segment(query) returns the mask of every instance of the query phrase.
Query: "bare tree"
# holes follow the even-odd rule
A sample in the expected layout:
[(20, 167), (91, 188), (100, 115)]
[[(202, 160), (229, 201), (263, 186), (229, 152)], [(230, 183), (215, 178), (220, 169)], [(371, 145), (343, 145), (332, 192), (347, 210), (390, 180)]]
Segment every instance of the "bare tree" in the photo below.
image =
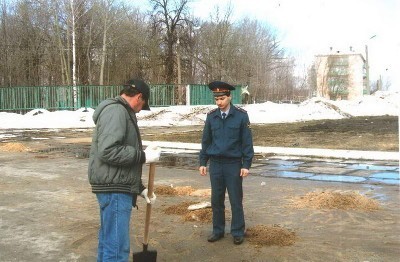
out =
[(13, 55), (10, 61), (13, 67), (12, 72), (16, 74), (17, 78), (13, 77), (11, 80), (12, 82), (24, 85), (28, 84), (35, 85), (40, 85), (43, 80), (43, 64), (47, 59), (46, 54), (48, 50), (49, 16), (44, 10), (46, 10), (47, 3), (26, 1), (22, 1), (16, 4), (13, 17), (12, 16), (13, 25), (10, 26), (13, 33), (9, 43), (13, 43), (9, 47), (14, 49)]
[[(295, 63), (291, 58), (287, 58), (273, 32), (267, 24), (247, 18), (232, 22), (232, 5), (228, 4), (224, 10), (217, 5), (209, 18), (203, 21), (189, 14), (190, 0), (148, 0), (153, 8), (151, 12), (146, 14), (114, 0), (16, 0), (12, 2), (3, 0), (1, 5), (0, 34), (0, 59), (5, 62), (0, 67), (0, 83), (7, 86), (24, 85), (52, 85), (119, 84), (134, 76), (142, 78), (153, 84), (207, 83), (216, 79), (249, 86), (250, 95), (258, 102), (296, 97), (304, 93), (309, 85), (305, 85), (305, 79), (295, 76), (294, 71)], [(184, 102), (183, 89), (179, 89), (178, 96), (179, 104)]]
[(307, 88), (309, 91), (309, 96), (312, 96), (317, 94), (317, 76), (316, 65), (314, 64), (312, 64), (309, 68), (306, 76), (307, 80)]
[(225, 13), (221, 14), (219, 6), (216, 6), (214, 11), (211, 15), (211, 22), (206, 22), (202, 24), (201, 31), (202, 36), (201, 41), (201, 45), (202, 53), (200, 61), (203, 63), (204, 76), (206, 82), (213, 80), (219, 80), (232, 81), (231, 77), (233, 76), (228, 73), (228, 64), (227, 62), (234, 53), (231, 43), (232, 39), (234, 39), (233, 32), (233, 26), (230, 20), (231, 19), (232, 9), (229, 5)]
[(108, 42), (107, 35), (108, 31), (112, 22), (110, 15), (111, 8), (113, 4), (113, 0), (105, 0), (107, 1), (102, 1), (102, 5), (104, 9), (103, 16), (102, 15), (103, 35), (102, 46), (101, 59), (101, 63), (99, 80), (99, 84), (103, 86), (104, 78), (105, 63), (107, 51), (107, 40)]
[(153, 7), (152, 20), (154, 28), (160, 31), (163, 35), (162, 44), (163, 42), (162, 52), (164, 53), (165, 61), (165, 79), (166, 83), (174, 83), (174, 76), (175, 54), (174, 53), (175, 48), (173, 47), (177, 44), (179, 31), (184, 29), (188, 24), (192, 23), (188, 18), (188, 12), (187, 8), (188, 0), (149, 0)]
[(0, 32), (1, 46), (0, 55), (2, 63), (0, 63), (1, 72), (0, 73), (1, 78), (0, 80), (1, 86), (8, 86), (10, 85), (12, 80), (11, 77), (11, 64), (9, 59), (10, 57), (10, 52), (11, 52), (9, 44), (9, 31), (8, 33), (9, 28), (8, 21), (9, 23), (8, 16), (8, 10), (7, 1), (3, 0), (1, 4), (1, 25)]
[(70, 30), (68, 24), (68, 18), (67, 13), (68, 5), (64, 2), (56, 1), (52, 1), (51, 13), (53, 17), (53, 35), (50, 37), (54, 38), (53, 43), (58, 49), (59, 57), (58, 62), (59, 60), (60, 67), (59, 65), (61, 79), (60, 84), (64, 85), (68, 85), (71, 83), (70, 54), (71, 47), (70, 34)]

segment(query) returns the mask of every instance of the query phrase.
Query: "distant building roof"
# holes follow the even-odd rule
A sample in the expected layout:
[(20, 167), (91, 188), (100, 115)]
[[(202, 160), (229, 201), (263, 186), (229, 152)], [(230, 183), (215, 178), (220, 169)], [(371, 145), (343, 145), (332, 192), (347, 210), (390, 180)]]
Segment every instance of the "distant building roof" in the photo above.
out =
[(364, 55), (358, 52), (354, 52), (351, 47), (350, 50), (343, 51), (339, 50), (332, 51), (334, 50), (331, 48), (332, 49), (328, 52), (314, 55), (317, 57), (335, 56), (359, 56), (365, 61)]

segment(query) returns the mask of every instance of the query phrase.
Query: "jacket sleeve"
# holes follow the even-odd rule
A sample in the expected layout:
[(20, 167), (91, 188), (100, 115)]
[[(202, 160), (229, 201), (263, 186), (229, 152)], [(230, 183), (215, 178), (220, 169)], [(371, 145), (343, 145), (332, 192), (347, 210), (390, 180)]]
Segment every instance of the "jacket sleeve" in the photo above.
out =
[(98, 152), (101, 160), (111, 165), (122, 166), (128, 166), (143, 161), (144, 157), (141, 155), (145, 153), (138, 148), (133, 147), (125, 144), (128, 121), (126, 109), (120, 105), (111, 105), (104, 109), (99, 117), (97, 124), (98, 140)]
[(199, 157), (200, 162), (200, 166), (207, 166), (207, 163), (209, 159), (209, 157), (206, 152), (207, 152), (207, 148), (211, 145), (212, 141), (212, 134), (211, 130), (210, 119), (208, 115), (207, 116), (206, 121), (204, 126), (201, 144), (201, 149)]
[(241, 137), (242, 145), (242, 158), (243, 162), (242, 167), (248, 169), (250, 169), (254, 155), (254, 152), (252, 135), (249, 118), (247, 113), (246, 113), (242, 120), (241, 126), (242, 132), (241, 131), (242, 139)]
[(139, 191), (140, 193), (145, 189), (147, 188), (143, 185), (142, 180), (139, 187)]

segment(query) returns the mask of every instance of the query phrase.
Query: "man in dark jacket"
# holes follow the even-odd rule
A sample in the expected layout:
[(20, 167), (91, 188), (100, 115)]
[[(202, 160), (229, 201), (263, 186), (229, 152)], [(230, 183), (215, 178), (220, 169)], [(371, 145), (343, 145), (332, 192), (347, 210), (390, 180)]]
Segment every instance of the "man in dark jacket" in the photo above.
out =
[(244, 241), (245, 225), (244, 213), (242, 202), (243, 198), (242, 179), (248, 175), (254, 153), (253, 146), (252, 137), (248, 115), (246, 111), (232, 105), (230, 91), (235, 89), (232, 85), (219, 81), (214, 81), (209, 84), (209, 88), (213, 92), (217, 108), (208, 113), (203, 131), (202, 142), (202, 148), (200, 154), (200, 166), (199, 171), (202, 176), (207, 175), (207, 163), (210, 159), (210, 165), (209, 169), (211, 185), (211, 201), (213, 216), (213, 229), (212, 233), (208, 238), (208, 242), (214, 242), (222, 238), (225, 232), (225, 192), (228, 191), (232, 214), (231, 227), (231, 232), (234, 244), (240, 245)]
[(92, 116), (96, 126), (93, 134), (89, 160), (88, 175), (92, 190), (96, 195), (100, 208), (100, 223), (98, 247), (98, 261), (129, 261), (130, 243), (129, 230), (132, 205), (136, 205), (136, 196), (140, 194), (149, 203), (154, 203), (156, 197), (153, 193), (152, 199), (147, 197), (147, 190), (143, 185), (141, 178), (143, 164), (158, 161), (160, 156), (160, 148), (149, 147), (143, 150), (136, 114), (142, 110), (150, 110), (148, 103), (150, 92), (148, 85), (141, 80), (133, 79), (128, 82), (116, 98), (106, 100), (100, 103)]

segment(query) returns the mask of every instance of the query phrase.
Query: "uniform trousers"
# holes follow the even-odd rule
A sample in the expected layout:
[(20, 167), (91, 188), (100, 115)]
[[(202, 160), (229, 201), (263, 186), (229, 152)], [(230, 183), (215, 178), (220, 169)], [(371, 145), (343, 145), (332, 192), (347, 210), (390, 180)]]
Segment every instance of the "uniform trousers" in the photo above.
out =
[(231, 160), (227, 159), (223, 160), (211, 158), (209, 170), (210, 174), (211, 188), (211, 200), (213, 215), (213, 234), (220, 235), (224, 234), (225, 230), (225, 194), (227, 190), (230, 202), (232, 215), (231, 226), (231, 235), (234, 237), (240, 237), (244, 236), (245, 224), (243, 206), (243, 192), (242, 183), (243, 179), (240, 174), (242, 164), (240, 160)]

